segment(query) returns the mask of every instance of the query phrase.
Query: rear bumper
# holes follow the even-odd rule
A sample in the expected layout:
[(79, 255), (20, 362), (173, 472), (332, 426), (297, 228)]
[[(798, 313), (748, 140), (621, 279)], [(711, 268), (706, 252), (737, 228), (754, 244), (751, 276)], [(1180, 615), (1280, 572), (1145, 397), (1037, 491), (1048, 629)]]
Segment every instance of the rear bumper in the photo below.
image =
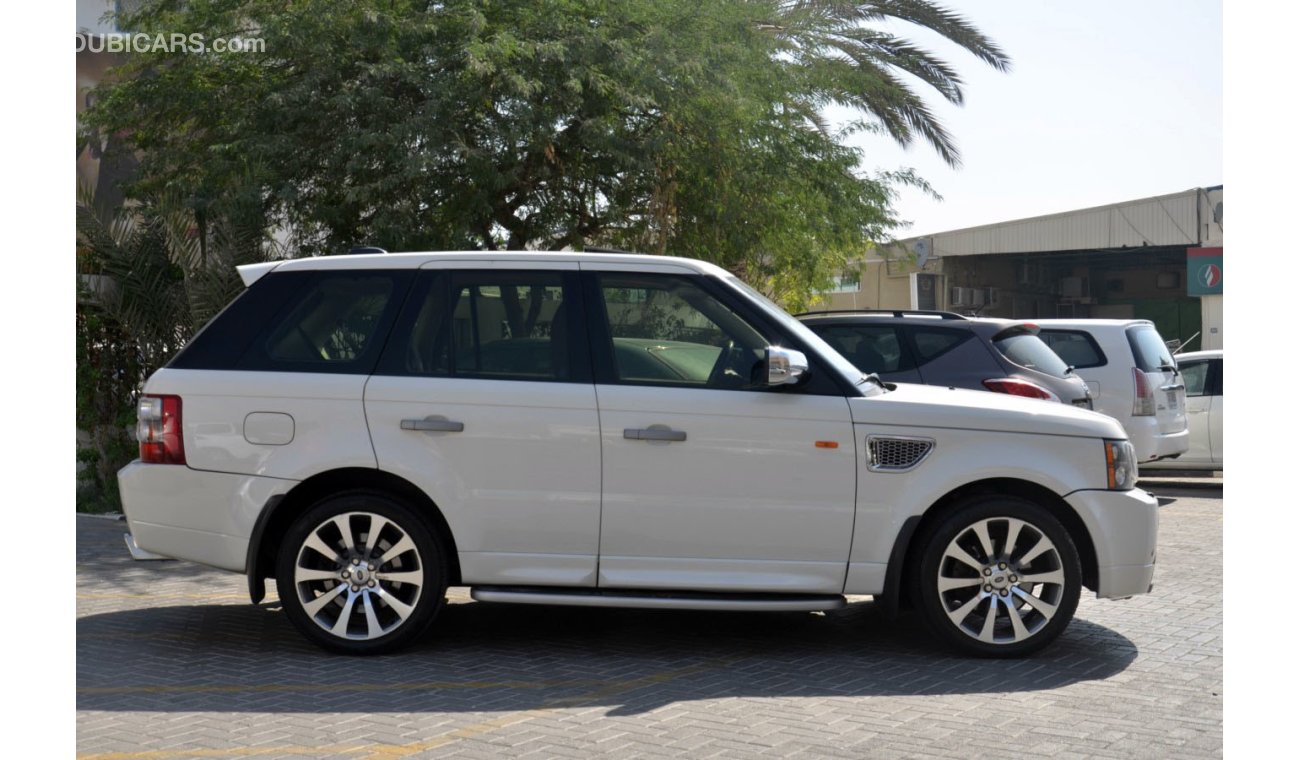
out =
[(289, 489), (294, 482), (281, 479), (193, 470), (185, 466), (148, 464), (136, 460), (118, 472), (118, 481), (124, 510), (131, 533), (138, 547), (148, 552), (238, 572), (244, 572), (248, 541), (259, 513), (270, 498)]
[(1139, 464), (1168, 457), (1186, 452), (1190, 445), (1190, 436), (1187, 429), (1174, 433), (1159, 433), (1158, 423), (1155, 417), (1132, 417), (1124, 423), (1135, 450)]
[(1134, 489), (1129, 491), (1084, 490), (1072, 493), (1065, 498), (1084, 521), (1090, 532), (1097, 555), (1098, 570), (1097, 598), (1121, 598), (1150, 592), (1154, 575), (1158, 526), (1158, 503), (1155, 497), (1143, 491)]

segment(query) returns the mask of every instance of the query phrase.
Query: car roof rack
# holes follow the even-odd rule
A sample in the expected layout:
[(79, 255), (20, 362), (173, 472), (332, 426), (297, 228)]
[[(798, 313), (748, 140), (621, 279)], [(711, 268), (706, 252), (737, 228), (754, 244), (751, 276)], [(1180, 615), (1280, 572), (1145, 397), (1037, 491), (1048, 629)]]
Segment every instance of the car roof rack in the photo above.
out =
[(637, 252), (614, 248), (593, 246), (585, 246), (583, 252), (594, 253), (622, 254), (644, 255)]
[(350, 247), (349, 254), (351, 255), (364, 254), (386, 254), (389, 252), (382, 248), (376, 246), (360, 245)]
[(925, 316), (938, 317), (944, 320), (968, 320), (968, 317), (950, 311), (934, 310), (918, 310), (904, 309), (900, 310), (882, 309), (836, 309), (832, 310), (805, 312), (793, 315), (797, 317), (828, 315), (875, 314), (887, 314), (895, 317), (918, 316)]

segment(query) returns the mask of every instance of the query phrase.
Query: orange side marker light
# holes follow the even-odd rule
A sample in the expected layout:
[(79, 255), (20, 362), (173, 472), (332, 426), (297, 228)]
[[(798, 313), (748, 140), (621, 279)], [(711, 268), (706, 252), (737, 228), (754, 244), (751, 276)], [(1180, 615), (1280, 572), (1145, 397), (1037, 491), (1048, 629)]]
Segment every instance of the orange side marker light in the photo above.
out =
[(834, 441), (816, 441), (814, 445), (818, 448), (834, 449), (838, 448), (838, 442)]

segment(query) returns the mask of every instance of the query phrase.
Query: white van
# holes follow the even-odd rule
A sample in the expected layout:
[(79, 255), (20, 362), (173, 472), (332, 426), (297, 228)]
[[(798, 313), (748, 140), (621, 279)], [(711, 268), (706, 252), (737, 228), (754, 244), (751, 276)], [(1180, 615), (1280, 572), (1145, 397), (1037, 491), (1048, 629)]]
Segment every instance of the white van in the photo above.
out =
[(1123, 425), (1135, 448), (1140, 464), (1176, 457), (1189, 449), (1185, 385), (1174, 360), (1154, 324), (1146, 320), (1086, 319), (1048, 319), (1035, 321), (1041, 328), (1040, 337), (1088, 384), (1096, 410), (1115, 418)]

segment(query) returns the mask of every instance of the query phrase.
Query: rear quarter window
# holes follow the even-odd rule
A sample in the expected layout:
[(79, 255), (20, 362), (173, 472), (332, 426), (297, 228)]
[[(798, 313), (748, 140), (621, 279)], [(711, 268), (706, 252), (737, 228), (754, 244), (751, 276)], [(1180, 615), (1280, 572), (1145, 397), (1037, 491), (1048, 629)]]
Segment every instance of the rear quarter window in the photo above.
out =
[(1031, 334), (1019, 334), (992, 341), (994, 346), (1010, 361), (1020, 366), (1057, 377), (1065, 377), (1068, 372), (1068, 365), (1038, 336)]
[(295, 300), (301, 290), (312, 278), (314, 273), (306, 271), (272, 273), (263, 276), (242, 292), (208, 323), (172, 360), (167, 366), (178, 369), (199, 369), (222, 370), (234, 369), (259, 333), (276, 315), (287, 302)]
[(918, 357), (918, 363), (923, 365), (941, 356), (974, 337), (970, 331), (938, 328), (918, 327), (909, 329)]
[(234, 368), (243, 370), (327, 373), (369, 374), (374, 368), (397, 311), (405, 297), (413, 273), (407, 270), (324, 270), (310, 273), (311, 277), (285, 302), (270, 320), (264, 322)]

